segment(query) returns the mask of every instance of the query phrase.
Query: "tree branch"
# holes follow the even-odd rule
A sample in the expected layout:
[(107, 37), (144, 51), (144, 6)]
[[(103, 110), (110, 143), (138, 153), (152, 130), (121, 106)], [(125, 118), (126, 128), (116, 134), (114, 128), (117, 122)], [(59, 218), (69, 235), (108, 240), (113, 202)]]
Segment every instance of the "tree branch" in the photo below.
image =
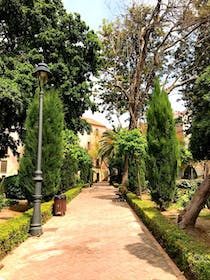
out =
[(179, 82), (180, 83), (176, 83), (176, 82), (180, 77), (173, 82), (167, 89), (166, 87), (166, 92), (169, 94), (172, 90), (185, 84), (188, 82), (193, 81), (191, 80), (196, 80), (197, 78), (197, 76), (192, 76), (189, 78), (184, 80)]

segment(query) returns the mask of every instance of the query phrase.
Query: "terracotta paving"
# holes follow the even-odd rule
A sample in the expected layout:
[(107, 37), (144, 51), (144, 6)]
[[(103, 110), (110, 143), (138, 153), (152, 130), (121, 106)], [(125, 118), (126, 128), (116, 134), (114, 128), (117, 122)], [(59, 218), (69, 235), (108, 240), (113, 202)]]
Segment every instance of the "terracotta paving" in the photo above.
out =
[(11, 253), (0, 262), (4, 266), (0, 271), (0, 280), (101, 280), (166, 280), (185, 279), (182, 274), (168, 256), (125, 202), (120, 202), (117, 198), (115, 189), (107, 185), (96, 185), (90, 188), (85, 189), (68, 205), (66, 216), (55, 216), (43, 226), (44, 235), (37, 237), (30, 237)]

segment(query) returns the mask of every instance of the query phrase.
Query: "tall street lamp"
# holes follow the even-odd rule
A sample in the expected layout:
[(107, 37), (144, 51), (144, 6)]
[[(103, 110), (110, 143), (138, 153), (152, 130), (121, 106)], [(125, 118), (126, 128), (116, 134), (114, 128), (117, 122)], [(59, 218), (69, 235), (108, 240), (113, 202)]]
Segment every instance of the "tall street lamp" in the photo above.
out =
[(33, 76), (37, 77), (39, 81), (40, 92), (39, 95), (39, 116), (38, 137), (38, 142), (37, 163), (37, 168), (35, 172), (35, 179), (34, 177), (35, 185), (35, 192), (33, 196), (34, 200), (34, 205), (33, 214), (30, 225), (29, 233), (33, 236), (39, 236), (42, 234), (41, 219), (41, 200), (42, 196), (41, 193), (42, 185), (42, 181), (43, 181), (41, 168), (42, 152), (42, 137), (43, 115), (43, 96), (44, 92), (43, 89), (45, 84), (47, 83), (48, 79), (51, 75), (51, 73), (47, 66), (47, 64), (43, 63), (39, 63), (35, 70), (33, 74)]

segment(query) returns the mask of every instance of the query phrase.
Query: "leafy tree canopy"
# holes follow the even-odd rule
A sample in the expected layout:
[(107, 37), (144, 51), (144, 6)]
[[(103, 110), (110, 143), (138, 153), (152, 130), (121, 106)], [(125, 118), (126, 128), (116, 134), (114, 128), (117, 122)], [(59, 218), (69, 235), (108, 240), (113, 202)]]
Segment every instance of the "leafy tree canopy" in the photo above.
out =
[(192, 101), (192, 125), (191, 130), (190, 147), (193, 157), (198, 160), (210, 159), (210, 65), (206, 70), (196, 81), (194, 92), (194, 97)]
[(83, 166), (89, 166), (89, 168), (92, 164), (92, 161), (90, 156), (86, 150), (79, 145), (79, 139), (77, 135), (75, 135), (73, 131), (69, 130), (65, 130), (63, 133), (64, 145), (64, 152), (65, 156), (68, 156), (70, 154), (72, 159), (77, 162), (78, 168), (77, 172), (83, 168)]
[(139, 129), (135, 129), (131, 130), (121, 129), (123, 130), (120, 130), (115, 141), (115, 145), (117, 153), (118, 154), (138, 159), (136, 158), (140, 157), (145, 158), (146, 156), (146, 141), (145, 137), (142, 136), (140, 131)]
[(11, 126), (21, 129), (25, 120), (27, 107), (34, 95), (37, 84), (36, 79), (31, 75), (34, 70), (35, 65), (42, 61), (47, 63), (53, 75), (47, 87), (53, 86), (59, 90), (64, 106), (65, 119), (67, 127), (75, 131), (83, 131), (87, 126), (84, 120), (79, 119), (86, 109), (96, 110), (95, 106), (90, 99), (92, 86), (91, 75), (96, 75), (100, 64), (99, 53), (99, 43), (96, 34), (86, 26), (85, 22), (82, 21), (79, 14), (67, 14), (64, 8), (61, 0), (50, 0), (46, 1), (38, 0), (2, 0), (0, 3), (0, 32), (1, 36), (0, 45), (0, 71), (1, 75), (0, 96), (0, 105), (2, 110), (4, 104), (10, 104), (11, 111), (6, 108), (3, 116), (1, 134), (4, 133), (5, 128), (11, 129)]

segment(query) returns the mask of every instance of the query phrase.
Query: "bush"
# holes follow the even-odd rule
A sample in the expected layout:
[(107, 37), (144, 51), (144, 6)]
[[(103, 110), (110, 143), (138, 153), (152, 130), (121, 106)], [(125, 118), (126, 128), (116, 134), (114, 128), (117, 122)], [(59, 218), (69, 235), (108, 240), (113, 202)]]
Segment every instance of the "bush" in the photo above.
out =
[(202, 180), (200, 179), (190, 180), (182, 179), (176, 181), (176, 189), (174, 198), (173, 202), (178, 203), (176, 204), (180, 207), (185, 207), (191, 199), (193, 196), (198, 187), (201, 183)]
[[(63, 133), (64, 151), (64, 158), (63, 165), (61, 171), (61, 178), (62, 180), (61, 185), (61, 189), (59, 190), (63, 191), (67, 190), (71, 188), (75, 185), (76, 179), (78, 179), (85, 183), (92, 181), (91, 178), (92, 164), (92, 160), (90, 156), (86, 150), (79, 145), (79, 139), (77, 135), (75, 135), (73, 131), (65, 129)], [(80, 173), (80, 177), (79, 178), (78, 173)]]
[(69, 153), (70, 154), (66, 154), (65, 157), (63, 161), (63, 165), (61, 169), (61, 184), (60, 191), (63, 192), (64, 192), (70, 189), (75, 185), (76, 179), (76, 173), (78, 170), (78, 165), (73, 156)]
[[(0, 224), (0, 259), (1, 259), (6, 256), (6, 254), (16, 247), (16, 246), (22, 242), (27, 239), (30, 225), (30, 220), (32, 216), (33, 209), (30, 209), (20, 216), (16, 218), (11, 219), (5, 222)], [(41, 208), (42, 220), (42, 224), (43, 224), (52, 217), (52, 209), (53, 201), (49, 201), (49, 202), (42, 203)], [(65, 193), (67, 200), (67, 202), (70, 202), (76, 195), (80, 193), (82, 186), (79, 186), (72, 189)]]
[(4, 205), (4, 196), (0, 194), (0, 211), (3, 209)]
[(24, 193), (23, 192), (19, 184), (19, 176), (17, 175), (13, 176), (7, 177), (4, 179), (3, 185), (5, 194), (7, 198), (14, 199), (25, 199)]
[(209, 247), (202, 244), (198, 242), (190, 236), (186, 234), (183, 230), (179, 229), (176, 225), (167, 220), (155, 207), (151, 201), (144, 201), (140, 200), (137, 196), (131, 193), (127, 193), (126, 197), (129, 203), (138, 215), (146, 225), (152, 232), (161, 245), (165, 248), (167, 252), (175, 261), (178, 266), (185, 274), (188, 279), (193, 280), (210, 280), (210, 251)]

